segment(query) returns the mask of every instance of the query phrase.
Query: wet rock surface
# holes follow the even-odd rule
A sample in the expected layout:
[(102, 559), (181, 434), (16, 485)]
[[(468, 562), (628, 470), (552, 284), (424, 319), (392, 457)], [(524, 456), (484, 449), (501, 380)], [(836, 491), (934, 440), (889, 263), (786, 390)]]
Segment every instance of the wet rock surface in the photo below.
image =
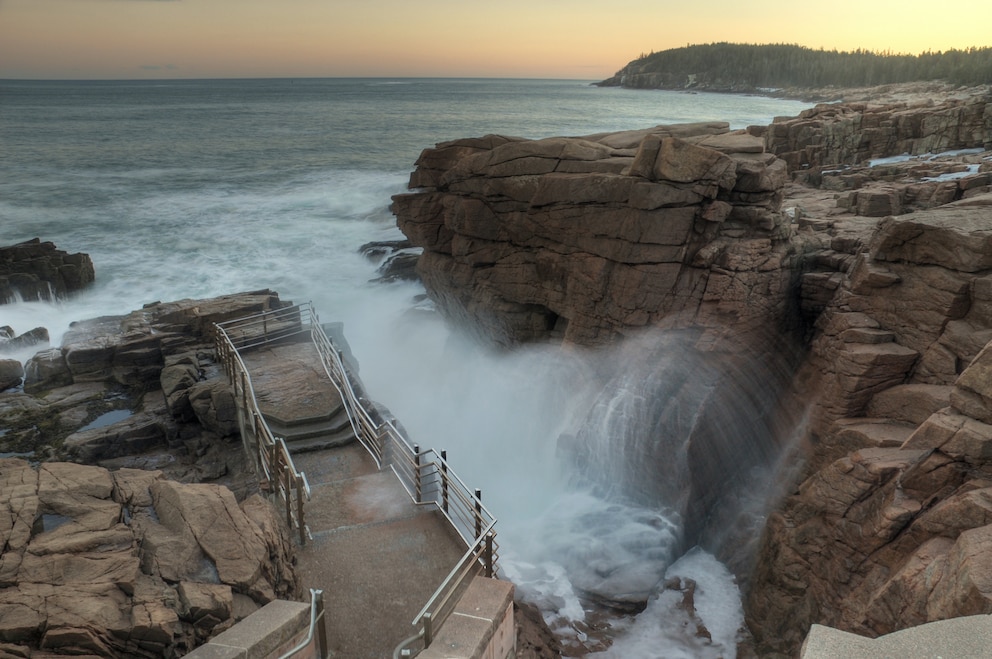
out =
[(92, 261), (86, 253), (70, 254), (56, 248), (54, 244), (37, 239), (0, 248), (0, 304), (11, 302), (18, 298), (25, 300), (52, 300), (82, 289), (94, 281), (95, 274)]

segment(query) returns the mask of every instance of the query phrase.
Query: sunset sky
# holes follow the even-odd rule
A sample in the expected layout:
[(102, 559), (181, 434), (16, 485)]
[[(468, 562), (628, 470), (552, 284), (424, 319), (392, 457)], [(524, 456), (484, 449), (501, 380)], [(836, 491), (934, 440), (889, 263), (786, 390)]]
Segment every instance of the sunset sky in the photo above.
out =
[(992, 45), (992, 0), (959, 0), (947, 6), (928, 0), (833, 0), (826, 2), (767, 0), (502, 0), (486, 2), (474, 0), (0, 0), (0, 78), (47, 79), (215, 78), (228, 77), (500, 77), (604, 79), (640, 54), (684, 45), (725, 41), (751, 43), (794, 43), (814, 48), (849, 50), (857, 48), (905, 53)]

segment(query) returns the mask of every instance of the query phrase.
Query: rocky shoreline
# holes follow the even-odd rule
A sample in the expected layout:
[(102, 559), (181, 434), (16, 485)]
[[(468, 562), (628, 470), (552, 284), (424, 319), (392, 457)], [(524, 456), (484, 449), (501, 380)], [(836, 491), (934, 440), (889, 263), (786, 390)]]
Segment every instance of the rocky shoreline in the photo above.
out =
[(41, 653), (107, 656), (179, 657), (275, 598), (299, 599), (293, 540), (280, 513), (260, 494), (241, 445), (232, 395), (225, 376), (215, 362), (211, 324), (282, 304), (269, 290), (215, 298), (151, 304), (128, 315), (79, 322), (66, 334), (61, 347), (42, 350), (26, 364), (23, 390), (0, 393), (0, 451), (22, 457), (0, 457), (0, 657), (29, 657)]
[[(830, 103), (768, 125), (735, 132), (716, 122), (581, 137), (526, 140), (496, 136), (456, 140), (424, 151), (411, 178), (411, 192), (393, 199), (398, 224), (422, 253), (415, 267), (441, 313), (504, 347), (535, 341), (588, 346), (616, 345), (654, 328), (690, 331), (693, 351), (717, 359), (743, 351), (769, 360), (789, 353), (792, 371), (781, 400), (809, 412), (797, 472), (768, 521), (756, 555), (738, 565), (747, 588), (747, 622), (761, 656), (794, 655), (811, 622), (874, 635), (941, 618), (992, 612), (992, 494), (992, 96), (971, 95), (946, 100)], [(221, 298), (150, 304), (127, 315), (77, 322), (59, 347), (39, 351), (0, 395), (0, 451), (14, 455), (0, 459), (0, 537), (0, 656), (28, 657), (34, 652), (176, 657), (274, 597), (298, 597), (291, 540), (245, 468), (229, 389), (216, 364), (210, 334), (212, 323), (283, 305), (272, 291), (255, 291)], [(409, 247), (401, 256), (383, 275), (409, 277)], [(725, 468), (695, 450), (697, 475)], [(202, 521), (220, 516), (231, 521), (223, 531)], [(78, 604), (59, 594), (69, 585), (80, 591)]]

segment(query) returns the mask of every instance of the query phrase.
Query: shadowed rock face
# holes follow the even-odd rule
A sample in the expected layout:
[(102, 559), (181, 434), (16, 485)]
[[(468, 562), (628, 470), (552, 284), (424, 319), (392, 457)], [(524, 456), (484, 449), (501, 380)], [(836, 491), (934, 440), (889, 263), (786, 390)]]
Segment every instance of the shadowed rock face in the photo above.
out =
[(779, 327), (786, 317), (789, 266), (795, 255), (790, 243), (792, 228), (779, 211), (787, 175), (785, 163), (764, 151), (763, 140), (741, 133), (728, 133), (725, 125), (697, 124), (576, 138), (555, 138), (533, 141), (494, 136), (445, 143), (423, 152), (409, 184), (418, 191), (394, 197), (393, 209), (400, 227), (423, 252), (417, 268), (430, 294), (444, 314), (501, 345), (538, 340), (560, 340), (581, 345), (601, 345), (638, 328), (703, 326), (713, 331), (704, 341), (722, 340), (755, 328)]
[(18, 296), (25, 300), (51, 300), (81, 289), (93, 282), (95, 277), (93, 263), (86, 253), (69, 254), (56, 248), (52, 242), (41, 242), (38, 238), (9, 247), (0, 247), (0, 304), (11, 302)]

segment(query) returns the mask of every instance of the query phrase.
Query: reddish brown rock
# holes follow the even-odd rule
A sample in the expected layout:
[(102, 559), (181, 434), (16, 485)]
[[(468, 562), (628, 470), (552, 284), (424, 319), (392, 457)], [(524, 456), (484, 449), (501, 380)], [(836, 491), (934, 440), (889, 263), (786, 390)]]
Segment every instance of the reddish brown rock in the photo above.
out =
[[(84, 654), (111, 657), (179, 657), (214, 630), (234, 623), (234, 595), (249, 596), (259, 605), (278, 597), (296, 597), (298, 588), (293, 570), (289, 535), (270, 503), (256, 497), (243, 512), (227, 489), (214, 485), (183, 485), (164, 480), (160, 473), (128, 470), (112, 473), (103, 468), (64, 463), (46, 463), (36, 471), (22, 460), (0, 458), (0, 638), (22, 647), (62, 654)], [(156, 568), (163, 562), (176, 566), (173, 574)], [(154, 529), (163, 529), (171, 541), (161, 542)]]
[(401, 227), (414, 244), (424, 248), (417, 270), (442, 312), (465, 322), (503, 345), (549, 338), (583, 344), (598, 344), (642, 327), (702, 325), (716, 329), (715, 337), (727, 339), (732, 333), (782, 325), (789, 267), (796, 255), (788, 240), (791, 231), (779, 210), (787, 171), (783, 162), (761, 151), (761, 141), (743, 133), (727, 134), (725, 126), (694, 125), (582, 138), (555, 138), (533, 141), (486, 138), (447, 143), (424, 152), (410, 181), (420, 191), (394, 197), (393, 209)]

